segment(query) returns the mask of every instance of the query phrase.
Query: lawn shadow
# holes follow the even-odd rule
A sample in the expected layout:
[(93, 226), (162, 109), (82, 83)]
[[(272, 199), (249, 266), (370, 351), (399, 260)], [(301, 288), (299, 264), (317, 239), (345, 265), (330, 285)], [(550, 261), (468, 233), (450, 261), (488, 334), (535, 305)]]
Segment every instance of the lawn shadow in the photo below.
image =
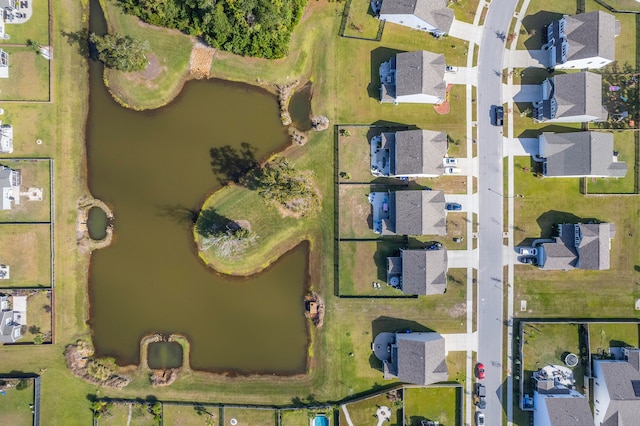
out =
[(415, 321), (384, 316), (380, 316), (372, 321), (372, 336), (375, 338), (380, 332), (389, 332), (393, 333), (397, 332), (401, 332), (409, 330), (413, 332), (433, 332), (433, 330)]
[(231, 182), (236, 183), (240, 183), (242, 179), (249, 172), (258, 166), (258, 162), (255, 155), (258, 149), (247, 142), (242, 142), (238, 149), (230, 145), (226, 145), (221, 147), (215, 147), (210, 149), (211, 164), (212, 170), (218, 181), (221, 185), (225, 185)]
[(407, 246), (407, 239), (402, 236), (398, 237), (388, 237), (380, 241), (376, 245), (376, 251), (374, 255), (373, 260), (377, 270), (377, 279), (386, 282), (387, 280), (387, 257), (400, 256), (399, 249)]
[(386, 47), (379, 47), (371, 51), (370, 60), (371, 71), (370, 82), (367, 88), (368, 94), (370, 97), (378, 100), (380, 99), (380, 80), (379, 71), (380, 65), (399, 53), (404, 52), (401, 50), (388, 48)]
[(432, 421), (434, 420), (423, 416), (411, 416), (409, 422), (410, 423), (406, 426), (421, 426), (421, 425), (423, 421), (425, 422)]
[(554, 210), (550, 210), (540, 215), (536, 221), (540, 227), (541, 233), (540, 238), (550, 238), (558, 233), (555, 228), (555, 224), (572, 223), (570, 224), (587, 223), (600, 223), (600, 220), (593, 218), (581, 218), (572, 213)]
[(79, 54), (84, 57), (89, 57), (93, 59), (97, 59), (97, 52), (94, 46), (92, 50), (90, 47), (88, 30), (84, 29), (79, 30), (71, 32), (66, 32), (63, 30), (60, 31), (60, 34), (67, 39), (67, 43), (71, 46), (76, 46)]
[(560, 133), (579, 132), (580, 130), (574, 127), (569, 127), (561, 125), (555, 124), (551, 124), (544, 127), (536, 129), (526, 129), (516, 137), (523, 138), (537, 138), (541, 133), (545, 132)]
[(200, 214), (195, 224), (196, 233), (204, 237), (208, 237), (214, 234), (217, 230), (224, 229), (233, 221), (224, 216), (219, 214), (213, 207), (200, 212)]
[(538, 50), (542, 48), (542, 34), (545, 25), (547, 25), (554, 21), (556, 21), (563, 17), (563, 13), (561, 13), (542, 10), (537, 13), (525, 16), (522, 21), (522, 25), (529, 37), (525, 40), (524, 44), (527, 50)]

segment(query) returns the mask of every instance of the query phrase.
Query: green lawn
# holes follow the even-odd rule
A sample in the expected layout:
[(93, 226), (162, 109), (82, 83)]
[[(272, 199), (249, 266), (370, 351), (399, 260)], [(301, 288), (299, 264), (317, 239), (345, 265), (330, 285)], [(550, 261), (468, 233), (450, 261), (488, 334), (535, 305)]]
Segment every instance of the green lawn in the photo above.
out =
[[(345, 36), (364, 38), (371, 39), (375, 39), (379, 30), (379, 26), (382, 25), (381, 21), (375, 18), (369, 0), (351, 0), (350, 5), (349, 13), (344, 33)], [(349, 2), (346, 2), (345, 7), (346, 7)]]
[(276, 411), (268, 409), (260, 410), (262, 409), (236, 408), (230, 408), (224, 407), (224, 415), (225, 423), (230, 422), (234, 417), (237, 421), (237, 426), (276, 426)]
[(452, 3), (448, 6), (453, 9), (455, 18), (457, 20), (469, 23), (473, 23), (478, 8), (479, 0), (458, 0)]
[(614, 150), (619, 152), (618, 160), (626, 162), (628, 171), (624, 178), (586, 178), (587, 190), (588, 194), (633, 194), (636, 190), (635, 185), (638, 174), (636, 159), (637, 141), (636, 143), (635, 132), (628, 131), (614, 132)]
[(296, 409), (292, 410), (281, 411), (281, 426), (306, 426), (310, 425), (313, 426), (312, 420), (318, 415), (323, 415), (329, 419), (329, 424), (332, 424), (332, 420), (333, 414), (329, 411), (324, 411), (316, 412), (311, 410), (303, 409)]
[(29, 404), (34, 404), (34, 383), (33, 379), (25, 379), (29, 385), (24, 389), (18, 390), (15, 386), (19, 383), (19, 379), (0, 379), (13, 387), (5, 389), (5, 394), (0, 397), (0, 424), (6, 425), (25, 426), (29, 426), (33, 424), (33, 415)]
[(542, 47), (541, 37), (543, 26), (561, 18), (564, 15), (572, 15), (576, 14), (576, 2), (568, 1), (544, 0), (531, 0), (526, 12), (526, 17), (523, 18), (521, 28), (516, 47), (517, 49), (538, 50)]
[(49, 69), (51, 62), (36, 54), (31, 48), (10, 46), (3, 49), (8, 53), (9, 69), (9, 77), (5, 79), (0, 79), (0, 100), (16, 100), (45, 101), (49, 101)]
[(218, 424), (219, 414), (220, 409), (217, 407), (203, 406), (199, 406), (205, 409), (201, 411), (196, 410), (197, 406), (191, 405), (178, 405), (163, 403), (163, 424), (166, 426), (180, 426), (184, 425), (205, 426), (207, 425), (207, 419), (213, 420), (214, 424)]
[[(20, 191), (27, 194), (29, 188), (36, 188), (42, 190), (42, 200), (29, 200), (27, 195), (19, 197), (20, 204), (12, 204), (11, 210), (0, 210), (0, 222), (50, 222), (51, 199), (50, 172), (50, 162), (47, 160), (14, 160), (6, 159), (0, 161), (0, 165), (6, 166), (12, 169), (20, 171), (22, 180)], [(17, 194), (13, 196), (18, 198)]]
[[(0, 226), (0, 263), (10, 266), (10, 279), (0, 281), (0, 287), (33, 287), (40, 286), (47, 287), (51, 285), (50, 229), (49, 225), (13, 225), (9, 224)], [(33, 250), (35, 246), (39, 250)]]
[(29, 294), (27, 301), (27, 320), (28, 332), (25, 337), (20, 342), (22, 343), (32, 341), (39, 333), (45, 337), (44, 342), (51, 342), (51, 337), (52, 315), (51, 290), (42, 290)]
[[(374, 426), (378, 424), (376, 413), (378, 407), (384, 406), (389, 407), (391, 411), (390, 424), (393, 425), (398, 424), (399, 420), (398, 415), (401, 408), (401, 401), (395, 402), (390, 401), (387, 394), (382, 394), (360, 401), (352, 403), (346, 405), (351, 420), (354, 425), (363, 426)], [(340, 410), (340, 424), (347, 424), (343, 410)]]
[(455, 387), (431, 387), (427, 388), (406, 388), (404, 391), (404, 426), (420, 426), (420, 421), (425, 420), (438, 421), (440, 425), (447, 426), (455, 426), (460, 424), (460, 418), (461, 414), (457, 408), (462, 404), (459, 388)]
[[(404, 296), (402, 291), (387, 285), (387, 256), (399, 256), (399, 250), (406, 247), (406, 243), (393, 239), (394, 240), (384, 239), (379, 241), (343, 241), (339, 243), (340, 294), (345, 295), (399, 296)], [(375, 282), (381, 284), (381, 288), (375, 288), (371, 285)]]
[[(4, 105), (5, 112), (0, 118), (3, 124), (9, 124), (13, 126), (14, 134), (13, 143), (15, 151), (11, 154), (3, 154), (3, 157), (52, 157), (55, 150), (54, 138), (55, 126), (51, 124), (51, 116), (54, 106), (50, 104), (41, 104), (14, 103)], [(37, 140), (42, 140), (41, 144), (36, 143)]]
[(373, 232), (372, 225), (372, 207), (368, 199), (368, 195), (372, 192), (386, 192), (387, 187), (371, 187), (368, 185), (339, 185), (339, 238), (359, 238), (376, 239), (379, 235)]
[(639, 329), (638, 324), (622, 323), (592, 323), (589, 325), (590, 341), (590, 349), (592, 354), (596, 354), (602, 351), (608, 352), (609, 347), (638, 347), (639, 343)]
[(49, 24), (49, 9), (47, 0), (30, 0), (33, 13), (30, 19), (26, 22), (22, 24), (15, 24), (7, 23), (5, 26), (5, 33), (9, 35), (9, 39), (0, 39), (0, 43), (5, 44), (9, 43), (14, 44), (25, 44), (29, 39), (43, 45), (47, 45), (49, 41), (48, 22)]
[[(137, 403), (116, 403), (110, 411), (110, 414), (104, 415), (99, 419), (98, 424), (102, 426), (109, 425), (119, 426), (123, 425), (138, 426), (157, 426), (159, 423), (155, 421), (153, 416), (149, 411), (149, 407), (147, 404)], [(130, 423), (128, 420), (130, 414)]]

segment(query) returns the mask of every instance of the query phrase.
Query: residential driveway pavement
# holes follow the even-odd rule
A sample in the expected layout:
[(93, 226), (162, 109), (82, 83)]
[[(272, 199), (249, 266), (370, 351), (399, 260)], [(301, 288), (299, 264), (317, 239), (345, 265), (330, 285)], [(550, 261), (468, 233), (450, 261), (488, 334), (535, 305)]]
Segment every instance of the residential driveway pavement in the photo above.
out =
[(457, 67), (457, 72), (445, 72), (444, 79), (447, 84), (458, 84), (462, 85), (471, 84), (477, 87), (477, 67), (470, 68), (466, 67)]
[(445, 334), (441, 334), (445, 340), (445, 352), (447, 353), (451, 351), (465, 351), (469, 350), (473, 351), (477, 351), (477, 331), (472, 333)]
[(466, 268), (470, 266), (476, 268), (478, 263), (478, 253), (477, 249), (472, 250), (447, 250), (448, 268)]
[(538, 155), (539, 151), (539, 143), (537, 138), (515, 138), (511, 140), (505, 137), (504, 142), (503, 154), (506, 156), (510, 153), (514, 156), (534, 156)]
[(478, 194), (476, 193), (471, 195), (465, 194), (445, 194), (445, 203), (456, 203), (461, 205), (461, 210), (458, 210), (458, 212), (462, 211), (463, 212), (471, 211), (477, 213), (478, 199)]
[(476, 44), (479, 44), (482, 38), (483, 27), (460, 21), (454, 19), (452, 23), (451, 27), (448, 33), (449, 36), (472, 42)]
[[(542, 90), (540, 85), (513, 85), (512, 91), (513, 95), (513, 102), (530, 102), (539, 101), (542, 97)], [(508, 94), (507, 85), (503, 85), (503, 93)]]
[(540, 50), (515, 50), (509, 55), (504, 55), (504, 68), (508, 68), (509, 62), (513, 68), (526, 68), (530, 67), (543, 68), (547, 68), (548, 59), (547, 58), (547, 52)]

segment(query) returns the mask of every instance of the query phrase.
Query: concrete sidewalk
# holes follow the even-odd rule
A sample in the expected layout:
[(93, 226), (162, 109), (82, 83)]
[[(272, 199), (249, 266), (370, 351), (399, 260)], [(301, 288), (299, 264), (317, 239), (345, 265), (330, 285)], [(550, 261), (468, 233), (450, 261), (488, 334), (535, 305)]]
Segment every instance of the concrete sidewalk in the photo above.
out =
[(445, 352), (448, 353), (451, 351), (468, 351), (468, 350), (477, 352), (478, 341), (477, 338), (477, 331), (472, 333), (445, 334), (441, 334), (445, 340)]
[(448, 35), (459, 39), (466, 40), (479, 45), (482, 38), (483, 27), (471, 24), (454, 19), (449, 30)]

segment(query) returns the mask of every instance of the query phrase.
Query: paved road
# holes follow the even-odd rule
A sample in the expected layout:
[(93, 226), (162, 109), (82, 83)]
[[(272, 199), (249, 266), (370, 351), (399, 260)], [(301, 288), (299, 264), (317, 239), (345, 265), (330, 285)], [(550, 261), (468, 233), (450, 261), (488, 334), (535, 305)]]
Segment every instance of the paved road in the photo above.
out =
[(517, 0), (501, 0), (497, 2), (491, 2), (485, 22), (483, 36), (478, 55), (478, 72), (477, 123), (479, 167), (478, 171), (479, 213), (478, 243), (479, 255), (478, 284), (478, 361), (484, 363), (486, 371), (484, 383), (487, 388), (487, 407), (484, 411), (487, 425), (499, 425), (506, 410), (502, 405), (503, 315), (503, 233), (504, 229), (503, 204), (505, 200), (503, 196), (503, 142), (502, 127), (491, 126), (491, 106), (502, 105), (501, 93), (502, 83), (503, 57), (505, 53), (505, 40), (516, 6)]

